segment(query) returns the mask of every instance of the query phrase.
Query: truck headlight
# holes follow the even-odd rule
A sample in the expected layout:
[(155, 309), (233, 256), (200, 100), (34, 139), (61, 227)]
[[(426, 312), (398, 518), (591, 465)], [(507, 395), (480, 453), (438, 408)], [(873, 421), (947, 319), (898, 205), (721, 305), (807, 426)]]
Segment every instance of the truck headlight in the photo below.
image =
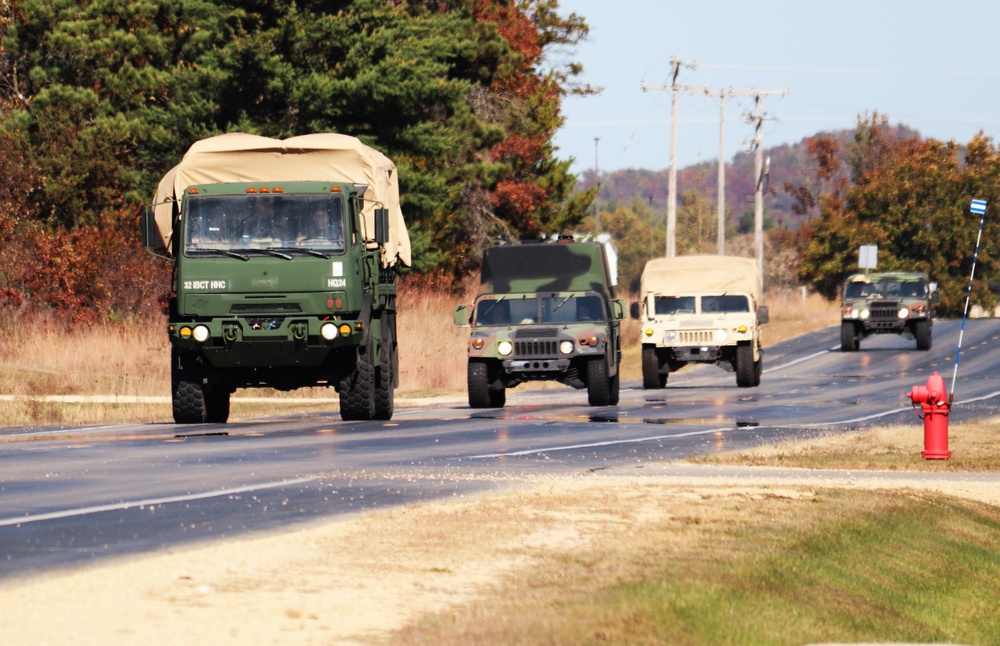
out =
[(728, 333), (723, 329), (717, 329), (714, 333), (714, 337), (717, 343), (724, 343), (728, 337)]
[(327, 322), (322, 325), (320, 331), (321, 335), (325, 340), (330, 341), (337, 337), (338, 332), (337, 327), (333, 322)]
[(204, 325), (196, 325), (193, 330), (193, 336), (194, 340), (200, 343), (203, 343), (209, 338), (210, 334), (208, 327)]
[(561, 353), (567, 355), (572, 353), (574, 349), (574, 345), (572, 341), (567, 340), (563, 340), (560, 344), (559, 348)]
[(513, 344), (509, 341), (502, 341), (497, 345), (498, 354), (502, 356), (508, 356), (512, 353), (513, 349)]
[(674, 342), (676, 339), (676, 333), (671, 331), (666, 333), (665, 338), (667, 342)]
[(903, 319), (907, 318), (909, 314), (909, 310), (905, 307), (901, 307), (898, 312), (898, 318)]
[(870, 311), (866, 309), (861, 311), (859, 315), (862, 320), (867, 320), (870, 316)]

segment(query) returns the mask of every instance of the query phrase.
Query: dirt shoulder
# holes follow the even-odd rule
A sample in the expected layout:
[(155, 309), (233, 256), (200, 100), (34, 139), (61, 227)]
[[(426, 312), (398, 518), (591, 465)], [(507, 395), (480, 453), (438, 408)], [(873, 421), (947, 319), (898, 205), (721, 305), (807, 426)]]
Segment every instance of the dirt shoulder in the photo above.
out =
[[(873, 472), (683, 465), (647, 465), (633, 474), (596, 473), (569, 477), (542, 477), (496, 494), (471, 496), (376, 511), (294, 530), (155, 553), (74, 571), (5, 582), (0, 593), (0, 632), (10, 644), (45, 643), (111, 644), (232, 643), (368, 644), (386, 641), (392, 633), (426, 613), (439, 612), (486, 594), (504, 578), (553, 554), (585, 549), (595, 541), (645, 525), (683, 518), (695, 505), (701, 514), (744, 507), (765, 499), (795, 499), (811, 496), (819, 488), (932, 492), (1000, 505), (1000, 488), (996, 474)], [(696, 540), (687, 523), (670, 540)]]

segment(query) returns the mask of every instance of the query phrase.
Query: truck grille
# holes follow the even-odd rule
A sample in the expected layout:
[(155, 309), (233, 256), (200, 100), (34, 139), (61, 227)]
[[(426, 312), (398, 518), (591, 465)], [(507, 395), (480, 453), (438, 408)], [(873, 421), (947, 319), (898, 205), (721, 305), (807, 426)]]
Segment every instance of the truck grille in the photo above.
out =
[(297, 303), (238, 303), (232, 305), (230, 309), (230, 314), (238, 316), (249, 316), (254, 315), (263, 316), (288, 314), (301, 312), (301, 306)]
[(557, 341), (551, 340), (520, 340), (514, 342), (514, 355), (519, 358), (526, 357), (538, 357), (555, 356), (557, 349)]

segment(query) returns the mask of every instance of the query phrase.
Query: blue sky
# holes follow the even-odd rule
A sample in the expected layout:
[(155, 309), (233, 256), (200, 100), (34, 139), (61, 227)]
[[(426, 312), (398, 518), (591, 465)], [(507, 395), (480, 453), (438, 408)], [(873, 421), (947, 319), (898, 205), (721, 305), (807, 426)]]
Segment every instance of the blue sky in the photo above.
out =
[[(669, 163), (671, 101), (668, 91), (643, 91), (640, 84), (669, 85), (671, 56), (697, 66), (681, 70), (679, 84), (706, 87), (716, 94), (725, 89), (789, 90), (787, 95), (773, 94), (764, 98), (764, 147), (794, 143), (819, 132), (855, 127), (858, 116), (876, 111), (919, 131), (925, 137), (967, 143), (979, 130), (1000, 141), (1000, 2), (961, 0), (836, 0), (824, 2), (796, 0), (559, 0), (561, 13), (582, 15), (591, 28), (588, 40), (551, 56), (584, 64), (583, 82), (605, 88), (601, 94), (585, 98), (566, 97), (562, 109), (568, 123), (555, 136), (559, 158), (575, 157), (574, 174), (598, 166), (602, 173), (625, 168), (666, 169)], [(718, 97), (684, 96), (679, 100), (677, 150), (679, 167), (718, 159), (720, 108)], [(754, 109), (751, 98), (730, 98), (725, 106), (725, 159), (745, 149), (754, 129), (741, 118)]]

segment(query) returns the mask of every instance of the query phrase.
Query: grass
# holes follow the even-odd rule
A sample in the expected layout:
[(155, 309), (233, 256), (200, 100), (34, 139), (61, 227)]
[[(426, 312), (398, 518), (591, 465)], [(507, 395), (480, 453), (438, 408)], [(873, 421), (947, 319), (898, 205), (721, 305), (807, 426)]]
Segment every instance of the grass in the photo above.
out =
[[(0, 401), (4, 415), (0, 425), (75, 425), (162, 422), (171, 421), (170, 401), (134, 403), (63, 403), (43, 398), (64, 395), (109, 395), (121, 398), (168, 398), (170, 394), (169, 349), (163, 318), (144, 321), (129, 320), (72, 330), (52, 318), (40, 316), (29, 322), (23, 318), (0, 320), (0, 396), (12, 398)], [(406, 281), (400, 287), (398, 329), (400, 344), (400, 386), (396, 397), (413, 397), (465, 393), (468, 329), (454, 325), (454, 306), (472, 301), (477, 284), (469, 279), (458, 285), (432, 278)], [(804, 298), (793, 292), (769, 294), (765, 301), (771, 304), (771, 320), (764, 328), (764, 345), (835, 322), (836, 306), (815, 295)], [(309, 388), (283, 394), (269, 389), (236, 392), (230, 419), (235, 421), (268, 415), (274, 407), (240, 400), (269, 396), (284, 402), (281, 411), (308, 412), (336, 410), (337, 395), (332, 389)], [(641, 378), (638, 322), (627, 318), (622, 324), (623, 338), (622, 378), (629, 381)], [(565, 387), (557, 384), (542, 383), (520, 387)], [(622, 296), (627, 304), (633, 298)]]
[[(550, 513), (554, 527), (581, 529), (568, 519), (604, 517), (604, 531), (582, 549), (525, 552), (534, 560), (503, 581), (482, 600), (445, 613), (431, 614), (389, 638), (393, 644), (683, 644), (690, 645), (890, 642), (996, 644), (1000, 629), (1000, 551), (996, 550), (1000, 510), (995, 506), (935, 493), (904, 489), (821, 488), (791, 484), (663, 484), (641, 480), (619, 486), (599, 484), (547, 501), (548, 510), (519, 508), (518, 516)], [(952, 461), (923, 461), (919, 456), (920, 438), (901, 438), (915, 429), (889, 428), (858, 432), (842, 442), (834, 436), (729, 454), (710, 463), (846, 469), (897, 468), (995, 471), (1000, 452), (994, 440), (1000, 428), (1000, 418), (985, 424), (955, 425)], [(498, 533), (511, 519), (500, 510), (464, 522), (496, 523)]]

